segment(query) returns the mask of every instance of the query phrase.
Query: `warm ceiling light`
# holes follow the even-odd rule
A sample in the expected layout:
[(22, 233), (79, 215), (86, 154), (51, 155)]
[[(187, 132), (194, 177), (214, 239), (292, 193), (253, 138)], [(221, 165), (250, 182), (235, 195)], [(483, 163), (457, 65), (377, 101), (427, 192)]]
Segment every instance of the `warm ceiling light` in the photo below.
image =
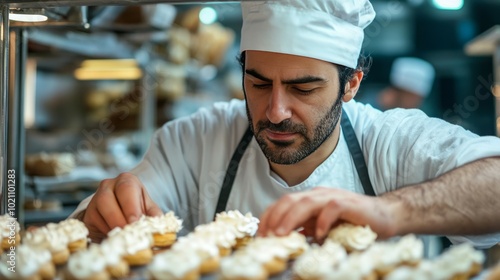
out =
[(444, 10), (459, 10), (463, 7), (464, 3), (464, 0), (433, 0), (433, 3), (436, 8)]
[(47, 21), (48, 17), (44, 14), (44, 10), (42, 9), (11, 9), (9, 15), (9, 19), (14, 21), (29, 22), (40, 22)]

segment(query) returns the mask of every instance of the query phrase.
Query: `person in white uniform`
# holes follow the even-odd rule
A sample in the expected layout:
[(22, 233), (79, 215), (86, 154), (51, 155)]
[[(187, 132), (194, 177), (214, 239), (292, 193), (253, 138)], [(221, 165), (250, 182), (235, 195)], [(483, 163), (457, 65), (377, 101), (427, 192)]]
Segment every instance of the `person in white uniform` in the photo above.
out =
[(241, 48), (245, 100), (216, 104), (209, 109), (202, 109), (193, 115), (168, 122), (155, 133), (148, 151), (141, 163), (130, 172), (102, 182), (95, 194), (81, 203), (75, 213), (89, 228), (93, 239), (103, 238), (108, 231), (135, 221), (142, 215), (155, 215), (171, 210), (183, 219), (186, 231), (191, 231), (196, 225), (211, 222), (218, 211), (237, 209), (260, 217), (259, 234), (285, 234), (303, 226), (306, 233), (322, 240), (330, 228), (340, 221), (369, 225), (383, 238), (411, 233), (448, 235), (453, 242), (472, 241), (478, 248), (487, 248), (500, 241), (498, 217), (500, 190), (500, 140), (495, 137), (480, 137), (460, 127), (427, 116), (420, 111), (399, 109), (383, 112), (353, 100), (363, 79), (364, 58), (360, 54), (364, 28), (373, 20), (375, 13), (369, 1), (314, 0), (281, 0), (277, 1), (242, 1), (243, 21)]
[(400, 57), (395, 60), (392, 65), (390, 75), (390, 85), (383, 90), (379, 95), (378, 100), (380, 107), (385, 110), (395, 108), (419, 108), (424, 100), (431, 92), (435, 76), (435, 71), (433, 65), (422, 59), (414, 57)]

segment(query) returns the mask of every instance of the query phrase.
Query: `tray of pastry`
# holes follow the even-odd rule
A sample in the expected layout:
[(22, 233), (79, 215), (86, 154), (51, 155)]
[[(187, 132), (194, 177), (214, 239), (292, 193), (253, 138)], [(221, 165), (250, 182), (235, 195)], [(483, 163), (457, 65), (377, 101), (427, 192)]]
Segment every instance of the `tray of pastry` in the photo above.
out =
[(485, 255), (467, 243), (455, 246), (433, 259), (423, 259), (423, 242), (412, 234), (393, 241), (376, 241), (377, 235), (367, 226), (358, 226), (350, 224), (342, 224), (332, 229), (322, 244), (309, 243), (305, 236), (295, 231), (286, 236), (254, 237), (259, 221), (248, 212), (245, 216), (238, 211), (229, 211), (218, 214), (214, 222), (197, 226), (194, 231), (183, 237), (176, 236), (182, 226), (182, 222), (172, 211), (157, 217), (144, 217), (122, 229), (117, 228), (109, 232), (107, 238), (98, 244), (88, 242), (88, 230), (80, 220), (69, 219), (56, 224), (51, 223), (24, 234), (21, 241), (18, 222), (7, 214), (0, 217), (0, 231), (3, 251), (0, 264), (0, 279), (184, 279), (223, 280), (296, 279), (304, 280), (315, 279), (482, 279), (490, 280), (500, 279), (500, 264), (489, 270), (483, 270)]

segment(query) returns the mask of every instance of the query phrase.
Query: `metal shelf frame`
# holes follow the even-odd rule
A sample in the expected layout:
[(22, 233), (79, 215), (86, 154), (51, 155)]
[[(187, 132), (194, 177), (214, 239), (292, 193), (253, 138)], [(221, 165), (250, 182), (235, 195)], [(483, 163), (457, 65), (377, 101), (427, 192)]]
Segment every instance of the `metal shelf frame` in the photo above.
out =
[[(26, 30), (22, 28), (15, 28), (9, 24), (9, 10), (13, 8), (47, 8), (81, 6), (117, 6), (159, 4), (196, 4), (237, 3), (242, 1), (219, 0), (213, 1), (150, 0), (29, 0), (1, 0), (0, 7), (0, 215), (8, 213), (17, 218), (22, 223), (24, 219), (22, 208), (24, 199), (24, 169), (23, 165), (24, 159), (24, 122), (23, 118), (24, 100), (23, 95), (24, 77), (27, 49), (27, 41)], [(15, 185), (15, 212), (8, 211), (8, 185)], [(8, 179), (8, 172), (9, 168), (15, 171), (16, 182), (9, 184)], [(151, 107), (150, 102), (143, 106)], [(143, 123), (149, 120), (143, 119)]]

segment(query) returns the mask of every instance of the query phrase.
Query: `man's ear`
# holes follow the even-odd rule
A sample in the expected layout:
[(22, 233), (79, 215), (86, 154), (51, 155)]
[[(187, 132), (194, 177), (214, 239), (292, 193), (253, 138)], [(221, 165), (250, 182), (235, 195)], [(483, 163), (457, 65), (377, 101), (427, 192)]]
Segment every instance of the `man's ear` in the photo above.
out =
[(365, 74), (361, 71), (356, 71), (351, 79), (346, 83), (345, 88), (345, 93), (342, 99), (344, 102), (348, 102), (354, 98), (358, 91), (362, 80), (364, 75)]

